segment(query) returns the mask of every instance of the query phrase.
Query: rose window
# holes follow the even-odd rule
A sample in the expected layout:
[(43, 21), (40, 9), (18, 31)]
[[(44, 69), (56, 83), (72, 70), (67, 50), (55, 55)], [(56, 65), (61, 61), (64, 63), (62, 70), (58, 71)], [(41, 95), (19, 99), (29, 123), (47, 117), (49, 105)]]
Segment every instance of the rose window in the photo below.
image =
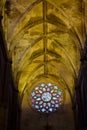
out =
[(54, 85), (53, 85), (50, 83), (43, 83), (34, 88), (31, 94), (31, 103), (34, 109), (35, 108), (37, 111), (47, 113), (52, 112), (56, 110), (62, 105), (63, 101), (63, 95), (62, 91), (58, 86)]

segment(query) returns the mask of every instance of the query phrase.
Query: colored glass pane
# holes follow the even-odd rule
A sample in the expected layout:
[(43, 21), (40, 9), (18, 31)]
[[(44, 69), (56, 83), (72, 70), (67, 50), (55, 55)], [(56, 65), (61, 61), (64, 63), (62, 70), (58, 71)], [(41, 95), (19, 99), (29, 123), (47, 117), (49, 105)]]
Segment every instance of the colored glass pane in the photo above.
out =
[(34, 88), (31, 94), (31, 99), (30, 97), (32, 105), (37, 111), (44, 113), (47, 113), (52, 112), (56, 110), (58, 109), (56, 108), (59, 108), (63, 102), (63, 94), (61, 90), (60, 88), (59, 90), (59, 87), (50, 83), (44, 83), (40, 84), (36, 87)]

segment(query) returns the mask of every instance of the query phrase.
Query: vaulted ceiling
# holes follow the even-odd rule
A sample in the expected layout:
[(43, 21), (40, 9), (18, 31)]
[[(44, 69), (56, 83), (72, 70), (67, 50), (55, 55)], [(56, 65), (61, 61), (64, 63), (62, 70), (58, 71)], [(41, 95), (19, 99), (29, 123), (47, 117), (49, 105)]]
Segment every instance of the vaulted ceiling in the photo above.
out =
[[(56, 84), (63, 91), (64, 95), (64, 104), (72, 104), (73, 97), (76, 80), (78, 76), (80, 65), (80, 59), (82, 51), (84, 47), (85, 38), (87, 30), (87, 1), (85, 0), (29, 0), (0, 0), (0, 12), (2, 13), (3, 17), (2, 23), (6, 41), (9, 56), (12, 60), (12, 71), (16, 89), (20, 90), (19, 91), (19, 96), (21, 100), (22, 106), (24, 108), (30, 108), (29, 100), (29, 95), (34, 87), (41, 83), (51, 82), (52, 84)], [(54, 123), (52, 120), (50, 117), (50, 122), (57, 125), (60, 117), (57, 117)], [(29, 121), (33, 120), (30, 115)], [(36, 125), (38, 124), (37, 119), (35, 119)], [(67, 118), (67, 113), (66, 116), (61, 116)], [(69, 117), (68, 124), (71, 118)], [(60, 123), (62, 127), (63, 130), (62, 124)], [(62, 115), (65, 113), (61, 114)], [(55, 116), (53, 119), (54, 120)], [(70, 128), (71, 130), (71, 125)]]
[(64, 92), (66, 97), (65, 102), (68, 103), (72, 101), (74, 90), (75, 84), (76, 78), (77, 80), (80, 64), (80, 55), (82, 50), (84, 46), (85, 37), (86, 33), (86, 14), (87, 16), (86, 9), (86, 1), (80, 0), (45, 0), (8, 0), (6, 1), (2, 1), (1, 6), (3, 10), (2, 12), (3, 16), (3, 27), (7, 44), (7, 48), (9, 53), (9, 56), (12, 60), (12, 70), (15, 83), (15, 85), (18, 89), (20, 94), (21, 99), (23, 99), (23, 95), (27, 92), (28, 94), (33, 88), (33, 87), (42, 82), (51, 82), (54, 84), (58, 85)]

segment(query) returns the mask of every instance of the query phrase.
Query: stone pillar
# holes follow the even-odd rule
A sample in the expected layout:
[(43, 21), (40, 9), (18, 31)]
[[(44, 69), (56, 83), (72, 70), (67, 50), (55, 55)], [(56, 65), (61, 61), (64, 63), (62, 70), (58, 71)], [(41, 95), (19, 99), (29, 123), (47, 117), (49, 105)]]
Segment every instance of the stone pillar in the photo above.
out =
[(2, 16), (0, 16), (0, 130), (6, 130), (7, 126), (8, 111), (8, 105), (9, 91), (10, 74), (11, 63), (7, 56), (6, 48), (5, 45), (5, 41), (3, 33), (1, 24)]
[(8, 53), (6, 47), (5, 40), (2, 27), (1, 22), (2, 16), (0, 16), (0, 130), (19, 130), (20, 122), (19, 124), (20, 118), (19, 120), (20, 112), (18, 101), (18, 91), (16, 90), (15, 89), (12, 77), (11, 66), (11, 62), (8, 58)]
[(76, 116), (78, 128), (78, 130), (87, 130), (87, 37), (86, 39), (85, 46), (83, 51), (82, 54), (81, 61), (81, 65), (78, 79), (76, 87), (76, 96), (75, 94), (76, 98), (75, 104)]

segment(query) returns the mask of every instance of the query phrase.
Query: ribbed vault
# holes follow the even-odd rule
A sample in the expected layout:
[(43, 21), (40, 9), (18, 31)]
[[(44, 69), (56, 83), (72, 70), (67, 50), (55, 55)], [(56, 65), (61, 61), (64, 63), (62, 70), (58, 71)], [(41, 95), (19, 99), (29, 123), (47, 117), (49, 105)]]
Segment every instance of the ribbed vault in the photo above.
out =
[(80, 55), (84, 45), (86, 30), (86, 2), (81, 0), (46, 0), (14, 0), (10, 0), (5, 3), (3, 14), (4, 14), (3, 25), (4, 30), (7, 43), (7, 47), (9, 52), (9, 55), (12, 59), (12, 70), (15, 83), (17, 88), (18, 88), (20, 95), (21, 101), (25, 102), (24, 105), (28, 104), (23, 99), (24, 96), (27, 95), (27, 99), (29, 98), (29, 94), (36, 85), (42, 82), (51, 82), (58, 85), (64, 92), (65, 94), (65, 104), (68, 104), (72, 102), (74, 92), (75, 82), (77, 78), (80, 64)]

